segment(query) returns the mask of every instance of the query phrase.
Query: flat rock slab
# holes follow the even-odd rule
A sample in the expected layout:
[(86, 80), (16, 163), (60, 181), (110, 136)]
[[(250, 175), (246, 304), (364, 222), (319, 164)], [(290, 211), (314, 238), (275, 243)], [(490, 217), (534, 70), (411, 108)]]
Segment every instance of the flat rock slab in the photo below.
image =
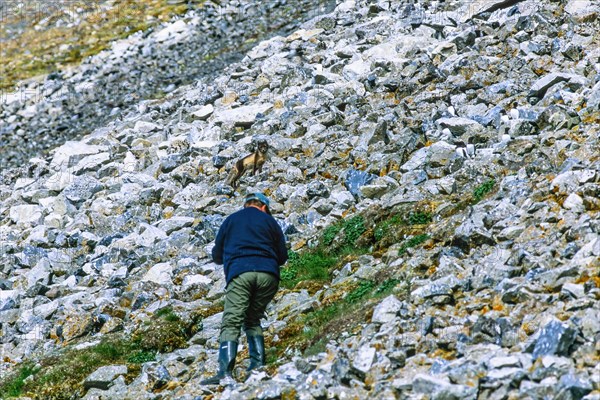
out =
[(465, 11), (465, 13), (460, 22), (466, 22), (470, 20), (474, 17), (485, 13), (492, 12), (505, 8), (512, 6), (522, 1), (522, 0), (477, 0), (471, 3), (467, 3), (468, 7)]
[(272, 108), (272, 104), (264, 103), (266, 104), (261, 104), (246, 106), (230, 109), (222, 109), (215, 111), (214, 116), (213, 116), (216, 122), (227, 123), (242, 127), (250, 127), (256, 120), (257, 115), (266, 113), (268, 111)]
[(128, 370), (127, 366), (123, 365), (113, 365), (109, 366), (105, 366), (98, 369), (87, 377), (84, 382), (84, 387), (87, 389), (92, 388), (96, 388), (106, 390), (110, 387), (112, 382), (120, 375), (124, 375), (127, 374)]

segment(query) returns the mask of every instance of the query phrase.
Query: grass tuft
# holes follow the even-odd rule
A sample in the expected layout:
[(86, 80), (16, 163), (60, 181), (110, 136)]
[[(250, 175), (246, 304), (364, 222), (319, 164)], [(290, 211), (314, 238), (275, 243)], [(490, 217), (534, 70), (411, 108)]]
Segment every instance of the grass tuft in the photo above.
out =
[(398, 255), (402, 255), (406, 253), (406, 251), (410, 248), (416, 247), (422, 244), (431, 238), (428, 234), (421, 234), (412, 237), (404, 242), (400, 248), (398, 252)]
[(477, 203), (483, 199), (486, 195), (492, 191), (496, 183), (495, 179), (490, 179), (476, 188), (473, 193), (473, 204)]

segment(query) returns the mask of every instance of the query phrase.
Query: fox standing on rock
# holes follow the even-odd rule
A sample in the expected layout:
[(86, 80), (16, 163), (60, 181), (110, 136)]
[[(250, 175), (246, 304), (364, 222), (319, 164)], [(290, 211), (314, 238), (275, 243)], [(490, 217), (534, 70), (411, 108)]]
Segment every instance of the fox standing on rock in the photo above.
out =
[(229, 174), (226, 182), (235, 189), (237, 186), (237, 182), (244, 173), (251, 168), (254, 174), (262, 172), (262, 168), (266, 160), (266, 157), (269, 146), (265, 138), (257, 141), (257, 147), (254, 153), (248, 155), (236, 161)]

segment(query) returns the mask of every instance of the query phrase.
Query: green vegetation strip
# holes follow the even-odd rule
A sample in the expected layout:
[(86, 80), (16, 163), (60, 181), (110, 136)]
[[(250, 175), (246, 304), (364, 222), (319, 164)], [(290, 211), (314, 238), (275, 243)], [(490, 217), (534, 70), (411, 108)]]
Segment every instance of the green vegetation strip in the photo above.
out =
[(78, 350), (69, 348), (35, 363), (27, 362), (14, 374), (0, 383), (0, 398), (4, 399), (26, 395), (36, 398), (59, 400), (73, 398), (74, 395), (83, 396), (84, 392), (82, 383), (87, 376), (102, 366), (127, 363), (130, 374), (139, 374), (140, 364), (154, 360), (157, 353), (167, 353), (187, 346), (187, 341), (192, 333), (193, 322), (184, 322), (169, 308), (164, 308), (156, 313), (152, 320), (145, 323), (130, 336), (120, 335), (106, 335), (98, 344)]
[[(327, 342), (349, 328), (358, 325), (367, 319), (367, 315), (376, 303), (374, 300), (387, 296), (402, 282), (397, 279), (388, 279), (380, 283), (373, 280), (362, 281), (342, 299), (326, 306), (308, 313), (296, 320), (289, 329), (292, 334), (287, 337), (280, 349), (290, 344), (303, 350), (305, 355), (309, 356), (324, 351)], [(269, 361), (274, 362), (280, 357), (275, 349), (269, 353)]]
[[(363, 216), (359, 215), (338, 222), (325, 228), (315, 248), (298, 252), (291, 252), (287, 266), (282, 269), (282, 287), (293, 288), (303, 281), (312, 281), (323, 284), (330, 282), (333, 269), (338, 268), (350, 256), (355, 258), (363, 254), (372, 253), (374, 247), (385, 248), (389, 245), (403, 241), (398, 254), (403, 255), (409, 248), (420, 246), (431, 238), (425, 231), (433, 219), (433, 215), (429, 212), (416, 209), (411, 211), (380, 215), (377, 222), (369, 228)], [(401, 296), (410, 292), (410, 279), (390, 278), (387, 273), (373, 279), (362, 281), (345, 294), (341, 293), (340, 298), (320, 308), (309, 312), (293, 320), (280, 335), (282, 341), (269, 350), (268, 361), (276, 363), (288, 348), (301, 349), (307, 356), (324, 350), (328, 341), (343, 333), (343, 330), (353, 326), (357, 326), (368, 318), (368, 314), (376, 304), (374, 300), (388, 295), (394, 291)], [(402, 241), (405, 231), (417, 233)]]

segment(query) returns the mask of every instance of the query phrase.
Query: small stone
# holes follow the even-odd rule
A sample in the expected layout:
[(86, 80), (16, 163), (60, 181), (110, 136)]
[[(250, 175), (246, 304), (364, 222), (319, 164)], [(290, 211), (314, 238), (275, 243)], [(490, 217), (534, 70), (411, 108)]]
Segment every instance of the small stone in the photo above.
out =
[(582, 298), (585, 294), (585, 290), (584, 285), (571, 283), (565, 283), (560, 292), (566, 294), (575, 298)]
[(143, 373), (146, 374), (148, 381), (147, 387), (151, 390), (156, 390), (161, 388), (167, 385), (172, 378), (167, 369), (162, 365), (155, 362), (144, 364)]
[(461, 135), (467, 132), (470, 128), (477, 127), (481, 127), (480, 123), (474, 120), (466, 118), (460, 117), (453, 117), (449, 118), (440, 118), (435, 122), (442, 128), (448, 128), (453, 134), (457, 135)]
[(87, 175), (79, 176), (74, 178), (73, 182), (66, 187), (63, 192), (66, 198), (71, 201), (75, 203), (82, 202), (89, 199), (96, 193), (102, 190), (103, 186), (101, 182), (92, 177)]
[(182, 285), (184, 288), (187, 287), (194, 285), (209, 285), (213, 282), (212, 281), (211, 279), (203, 275), (196, 274), (194, 275), (189, 275), (185, 276), (183, 280)]
[(560, 73), (555, 72), (544, 76), (536, 81), (530, 89), (529, 96), (538, 97), (543, 97), (547, 90), (553, 86), (560, 82), (567, 81), (573, 76), (572, 74)]
[(477, 388), (463, 385), (455, 385), (446, 380), (423, 374), (417, 374), (413, 380), (412, 387), (413, 392), (425, 394), (431, 396), (431, 398), (448, 400), (453, 399), (475, 400), (477, 397)]
[(355, 196), (360, 196), (360, 189), (362, 186), (370, 184), (377, 176), (370, 174), (366, 172), (353, 169), (347, 171), (345, 180), (344, 184), (350, 193)]

